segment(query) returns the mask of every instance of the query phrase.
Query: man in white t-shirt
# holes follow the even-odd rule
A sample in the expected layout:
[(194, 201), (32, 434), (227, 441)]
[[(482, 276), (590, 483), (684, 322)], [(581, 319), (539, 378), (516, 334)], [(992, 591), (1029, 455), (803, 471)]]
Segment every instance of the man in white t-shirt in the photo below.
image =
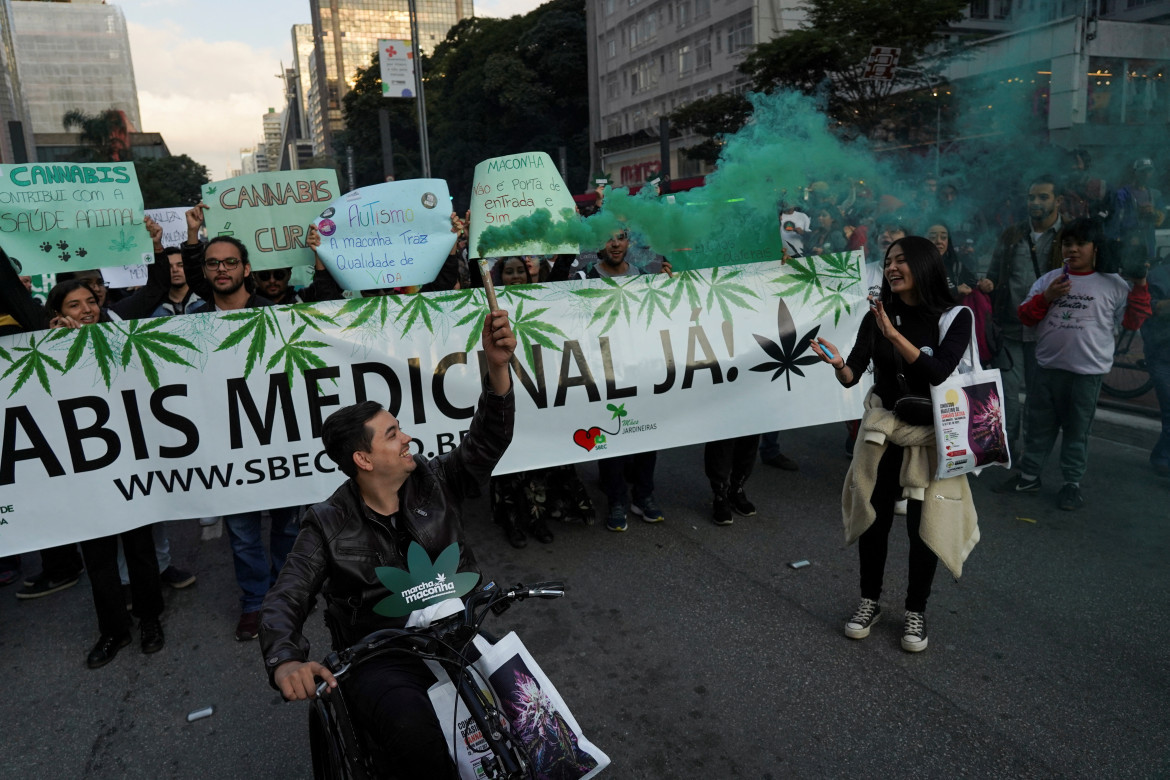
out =
[(804, 255), (803, 237), (809, 232), (811, 223), (810, 217), (806, 214), (797, 210), (795, 205), (786, 202), (781, 204), (781, 212), (779, 216), (781, 235), (787, 254), (791, 257), (800, 257)]

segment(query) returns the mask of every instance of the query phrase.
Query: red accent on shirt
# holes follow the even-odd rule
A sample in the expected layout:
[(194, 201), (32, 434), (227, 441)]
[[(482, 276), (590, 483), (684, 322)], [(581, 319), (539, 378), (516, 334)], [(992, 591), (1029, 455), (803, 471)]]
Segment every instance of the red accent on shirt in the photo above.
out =
[(1039, 324), (1047, 313), (1049, 308), (1049, 303), (1042, 293), (1038, 293), (1030, 299), (1021, 304), (1018, 308), (1018, 317), (1023, 324), (1030, 327)]

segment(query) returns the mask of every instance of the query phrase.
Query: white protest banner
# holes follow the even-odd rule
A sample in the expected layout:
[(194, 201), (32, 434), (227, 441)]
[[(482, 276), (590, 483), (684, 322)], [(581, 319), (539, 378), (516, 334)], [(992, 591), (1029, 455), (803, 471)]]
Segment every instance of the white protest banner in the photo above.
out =
[(318, 254), (326, 268), (342, 288), (348, 290), (377, 289), (427, 284), (436, 278), (457, 238), (451, 229), (451, 201), (446, 182), (440, 179), (415, 179), (377, 184), (352, 191), (333, 201), (314, 222), (322, 236)]
[[(187, 207), (173, 207), (160, 209), (145, 209), (145, 216), (152, 219), (163, 228), (162, 245), (166, 247), (179, 247), (187, 238), (186, 215)], [(147, 261), (124, 266), (112, 267), (102, 269), (102, 275), (108, 288), (117, 289), (146, 285), (149, 268), (148, 263), (153, 260), (153, 255), (149, 255)]]
[(145, 209), (145, 215), (155, 221), (163, 230), (162, 243), (164, 247), (177, 247), (187, 240), (186, 213), (189, 207), (167, 207), (169, 208)]
[[(470, 210), (469, 245), (470, 258), (483, 257), (478, 248), (480, 235), (488, 226), (504, 227), (519, 218), (531, 216), (539, 210), (550, 212), (552, 223), (563, 221), (562, 211), (566, 209), (575, 214), (575, 204), (559, 173), (548, 154), (541, 152), (533, 152), (489, 159), (480, 163), (475, 168)], [(528, 243), (512, 247), (507, 252), (512, 255), (578, 253), (580, 248), (577, 244), (550, 245), (534, 240)]]
[(411, 41), (382, 39), (378, 40), (380, 72), (383, 96), (390, 98), (414, 98), (415, 80), (415, 68), (413, 48)]
[(153, 257), (152, 244), (143, 222), (143, 201), (133, 163), (81, 164), (68, 163), (0, 165), (0, 245), (10, 257), (20, 263), (24, 274), (33, 275), (97, 269), (110, 266), (149, 263)]
[(141, 286), (146, 284), (149, 270), (149, 265), (129, 265), (102, 269), (102, 277), (109, 289), (120, 289)]
[[(0, 556), (113, 533), (150, 522), (310, 503), (323, 500), (343, 479), (318, 442), (321, 423), (336, 407), (376, 399), (397, 415), (418, 453), (431, 458), (454, 448), (469, 425), (485, 371), (477, 344), (486, 306), (484, 290), (474, 289), (100, 324), (0, 338), (0, 394), (6, 397), (0, 453)], [(510, 311), (519, 345), (513, 367), (517, 412), (515, 434), (498, 474), (857, 417), (866, 387), (843, 389), (808, 347), (808, 339), (821, 334), (848, 352), (865, 309), (859, 252), (851, 257), (852, 281), (838, 277), (832, 290), (777, 263), (647, 276), (498, 287), (501, 305)]]
[(339, 193), (335, 170), (329, 169), (306, 169), (294, 171), (267, 172), (237, 177), (202, 185), (203, 202), (208, 206), (204, 213), (208, 237), (232, 236), (243, 242), (249, 251), (249, 261), (253, 270), (263, 270), (315, 264), (313, 254), (305, 242), (308, 226)]

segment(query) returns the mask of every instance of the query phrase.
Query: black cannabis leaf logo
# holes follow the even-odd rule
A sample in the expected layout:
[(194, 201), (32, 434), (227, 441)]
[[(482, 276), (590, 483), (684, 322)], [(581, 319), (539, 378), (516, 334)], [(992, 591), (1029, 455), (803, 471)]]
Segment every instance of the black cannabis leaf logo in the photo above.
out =
[(771, 340), (758, 334), (752, 334), (760, 346), (774, 361), (753, 366), (750, 370), (760, 372), (774, 371), (772, 382), (782, 375), (786, 375), (787, 390), (791, 392), (791, 374), (806, 376), (799, 367), (811, 365), (820, 361), (820, 357), (815, 354), (800, 357), (809, 347), (810, 341), (816, 338), (820, 325), (816, 326), (808, 333), (798, 340), (796, 336), (796, 327), (784, 299), (779, 299), (778, 304), (777, 321), (778, 325), (779, 345)]

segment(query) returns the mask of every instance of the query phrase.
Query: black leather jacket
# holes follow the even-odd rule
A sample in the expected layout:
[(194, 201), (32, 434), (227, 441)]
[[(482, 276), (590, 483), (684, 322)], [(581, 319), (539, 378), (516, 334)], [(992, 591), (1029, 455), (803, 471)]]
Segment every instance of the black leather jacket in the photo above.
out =
[(461, 543), (460, 571), (478, 571), (472, 553), (463, 542), (461, 502), (465, 498), (479, 496), (512, 438), (515, 406), (513, 392), (498, 397), (485, 385), (467, 435), (456, 449), (430, 460), (415, 455), (416, 467), (400, 490), (396, 529), (374, 516), (364, 503), (354, 480), (348, 480), (327, 500), (308, 508), (302, 517), (300, 531), (274, 586), (269, 591), (262, 604), (260, 640), (270, 684), (276, 667), (289, 660), (308, 661), (309, 644), (300, 631), (320, 591), (323, 595), (334, 649), (344, 649), (376, 629), (405, 626), (406, 618), (389, 618), (373, 613), (373, 607), (389, 594), (375, 574), (376, 566), (406, 567), (407, 548), (412, 540), (420, 543), (432, 559), (453, 542)]

